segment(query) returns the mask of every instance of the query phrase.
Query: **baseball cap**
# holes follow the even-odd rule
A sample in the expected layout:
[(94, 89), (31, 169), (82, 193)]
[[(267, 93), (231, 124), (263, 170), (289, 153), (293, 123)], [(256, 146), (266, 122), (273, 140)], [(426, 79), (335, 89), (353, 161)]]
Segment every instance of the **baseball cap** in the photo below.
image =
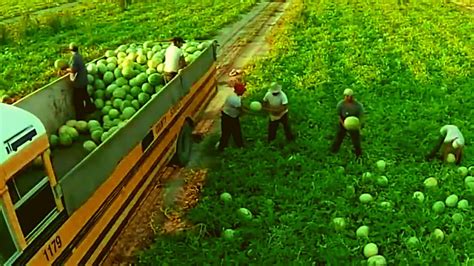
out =
[(185, 40), (183, 38), (179, 37), (174, 37), (170, 40), (173, 42), (178, 42), (185, 43)]
[(352, 96), (353, 94), (353, 90), (351, 89), (345, 89), (343, 94), (345, 95), (343, 96)]
[(73, 51), (77, 51), (78, 50), (78, 46), (75, 42), (71, 42), (69, 45), (69, 50)]
[(272, 82), (270, 86), (270, 91), (273, 93), (281, 92), (282, 88), (283, 87), (279, 84), (275, 82)]

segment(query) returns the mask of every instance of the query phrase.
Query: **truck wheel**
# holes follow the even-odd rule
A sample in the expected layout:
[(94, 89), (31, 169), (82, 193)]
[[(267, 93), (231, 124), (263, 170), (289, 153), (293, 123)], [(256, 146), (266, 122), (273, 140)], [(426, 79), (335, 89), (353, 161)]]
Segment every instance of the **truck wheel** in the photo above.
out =
[(193, 145), (192, 136), (193, 128), (191, 123), (187, 121), (186, 121), (181, 129), (181, 131), (178, 137), (176, 147), (176, 152), (173, 158), (173, 162), (178, 165), (181, 166), (186, 166), (189, 161), (190, 161), (192, 149), (192, 143)]

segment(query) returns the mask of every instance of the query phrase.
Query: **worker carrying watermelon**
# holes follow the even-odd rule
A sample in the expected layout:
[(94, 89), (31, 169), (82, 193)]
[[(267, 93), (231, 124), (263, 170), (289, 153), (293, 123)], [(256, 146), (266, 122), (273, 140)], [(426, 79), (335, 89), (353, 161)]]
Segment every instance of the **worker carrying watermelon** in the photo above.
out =
[(243, 146), (243, 139), (241, 129), (240, 121), (240, 117), (243, 112), (248, 112), (248, 109), (243, 106), (241, 102), (241, 96), (246, 92), (246, 88), (245, 84), (242, 80), (242, 71), (233, 69), (229, 74), (230, 78), (228, 83), (233, 87), (233, 93), (226, 98), (223, 108), (221, 112), (221, 136), (219, 141), (217, 144), (217, 149), (222, 152), (228, 145), (229, 140), (231, 135), (237, 147), (242, 148)]
[(465, 143), (464, 137), (458, 127), (454, 125), (444, 125), (440, 130), (440, 135), (439, 140), (437, 144), (431, 152), (431, 153), (426, 156), (426, 160), (432, 160), (436, 155), (441, 148), (441, 154), (439, 158), (444, 161), (448, 161), (454, 162), (458, 165), (460, 164), (463, 156), (463, 150)]
[(184, 56), (184, 52), (180, 49), (185, 42), (181, 37), (174, 37), (171, 41), (170, 46), (166, 50), (165, 54), (164, 69), (164, 79), (166, 83), (170, 82), (178, 73), (179, 70), (187, 66)]
[(87, 75), (87, 70), (83, 60), (83, 58), (79, 52), (79, 48), (77, 44), (70, 42), (69, 49), (72, 55), (69, 65), (71, 66), (66, 69), (70, 76), (73, 86), (73, 102), (76, 114), (76, 118), (79, 120), (85, 119), (86, 115), (95, 111), (95, 106), (92, 101), (87, 91), (88, 80)]
[(270, 88), (265, 95), (263, 99), (262, 109), (269, 112), (268, 139), (269, 142), (273, 141), (276, 137), (277, 130), (280, 123), (283, 125), (284, 132), (287, 140), (292, 141), (294, 140), (294, 136), (291, 131), (288, 119), (288, 99), (286, 94), (282, 90), (282, 86), (274, 81), (270, 86)]
[(345, 89), (343, 95), (344, 93), (344, 100), (342, 100), (338, 103), (336, 108), (339, 119), (338, 129), (336, 137), (331, 149), (332, 153), (337, 153), (347, 133), (350, 135), (355, 151), (356, 155), (359, 159), (362, 154), (360, 135), (360, 128), (361, 128), (364, 111), (363, 105), (359, 102), (353, 97), (353, 90), (349, 89)]

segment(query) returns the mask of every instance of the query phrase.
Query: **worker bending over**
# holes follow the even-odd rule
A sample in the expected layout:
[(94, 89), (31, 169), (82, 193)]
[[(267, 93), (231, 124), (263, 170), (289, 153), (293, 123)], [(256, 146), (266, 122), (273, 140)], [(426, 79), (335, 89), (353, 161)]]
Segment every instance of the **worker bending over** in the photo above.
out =
[(455, 157), (455, 161), (458, 166), (461, 162), (463, 154), (463, 150), (465, 143), (464, 137), (458, 127), (454, 125), (444, 125), (440, 130), (440, 134), (439, 140), (437, 144), (431, 152), (431, 153), (426, 156), (426, 160), (432, 160), (436, 155), (441, 148), (441, 154), (439, 158), (445, 162), (449, 154), (453, 154)]

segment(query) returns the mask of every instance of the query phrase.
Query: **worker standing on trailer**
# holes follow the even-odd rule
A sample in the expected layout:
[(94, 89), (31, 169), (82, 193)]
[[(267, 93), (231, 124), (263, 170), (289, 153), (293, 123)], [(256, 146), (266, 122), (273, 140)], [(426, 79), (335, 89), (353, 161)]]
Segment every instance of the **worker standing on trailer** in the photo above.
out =
[[(363, 105), (356, 100), (353, 96), (353, 90), (349, 89), (345, 89), (343, 94), (345, 98), (339, 102), (336, 107), (337, 113), (339, 117), (338, 129), (335, 140), (332, 146), (331, 150), (333, 153), (337, 153), (347, 133), (350, 135), (355, 151), (356, 155), (359, 159), (362, 154), (360, 135), (360, 127), (363, 125), (362, 120), (364, 112)], [(359, 118), (359, 128), (354, 130), (350, 130), (346, 129), (344, 122), (346, 118), (353, 116)]]
[(287, 140), (290, 141), (294, 141), (294, 136), (291, 131), (288, 119), (288, 100), (287, 95), (283, 92), (280, 84), (273, 82), (270, 87), (269, 91), (265, 95), (263, 99), (263, 109), (269, 112), (268, 139), (269, 142), (273, 141), (276, 137), (277, 130), (280, 123), (283, 125), (284, 132)]
[(446, 161), (449, 154), (453, 154), (455, 157), (455, 161), (458, 166), (460, 164), (463, 156), (463, 150), (465, 143), (464, 137), (458, 127), (454, 125), (444, 125), (440, 130), (440, 134), (439, 140), (437, 144), (431, 152), (431, 153), (426, 156), (426, 160), (432, 160), (436, 155), (441, 148), (441, 153), (440, 160)]
[(242, 113), (248, 111), (244, 106), (243, 108), (241, 101), (241, 97), (246, 91), (246, 86), (242, 79), (242, 71), (233, 69), (229, 75), (230, 77), (228, 82), (229, 86), (233, 87), (233, 93), (227, 97), (223, 108), (221, 112), (221, 136), (219, 141), (217, 147), (219, 151), (223, 151), (228, 145), (229, 140), (231, 135), (237, 147), (242, 148), (243, 146), (243, 139), (241, 129), (240, 120), (239, 118)]
[(87, 70), (82, 57), (79, 51), (78, 45), (72, 42), (69, 46), (69, 50), (71, 51), (72, 55), (70, 62), (70, 67), (65, 70), (70, 73), (70, 79), (73, 84), (73, 102), (76, 114), (76, 117), (79, 121), (85, 118), (86, 114), (91, 113), (95, 111), (95, 106), (92, 101), (87, 91), (88, 80), (87, 77)]
[(186, 67), (186, 63), (183, 52), (181, 49), (182, 45), (186, 42), (180, 37), (176, 37), (171, 40), (172, 44), (166, 49), (164, 67), (164, 79), (166, 83), (170, 82), (177, 74), (179, 69)]

